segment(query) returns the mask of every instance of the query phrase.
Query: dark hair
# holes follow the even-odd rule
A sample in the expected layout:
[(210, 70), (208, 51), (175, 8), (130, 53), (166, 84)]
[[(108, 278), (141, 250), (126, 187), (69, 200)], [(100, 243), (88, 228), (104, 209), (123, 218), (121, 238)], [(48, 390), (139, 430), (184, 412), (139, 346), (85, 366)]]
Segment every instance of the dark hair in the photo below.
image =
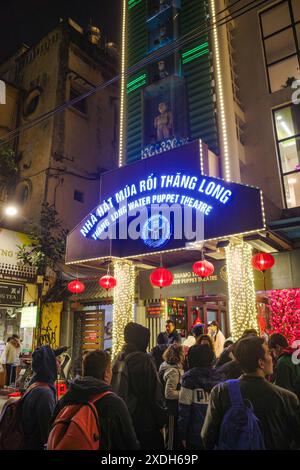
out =
[(201, 345), (202, 341), (205, 340), (209, 342), (210, 347), (214, 353), (215, 355), (215, 349), (213, 340), (210, 335), (204, 334), (203, 334), (196, 339), (196, 343), (197, 345)]
[(243, 372), (248, 373), (252, 373), (256, 371), (259, 367), (258, 363), (260, 359), (265, 360), (265, 349), (262, 347), (265, 343), (264, 339), (256, 336), (250, 336), (245, 338), (240, 339), (236, 344), (234, 350), (234, 354), (237, 360), (240, 365)]
[(219, 324), (214, 320), (215, 321), (211, 321), (208, 325), (209, 326), (216, 326), (219, 331)]
[(197, 344), (195, 345), (190, 347), (188, 351), (188, 362), (189, 368), (200, 367), (207, 367), (212, 366), (213, 363), (215, 358), (215, 355), (213, 351), (209, 345), (205, 344), (201, 345), (202, 344)]
[(100, 350), (89, 352), (84, 355), (82, 365), (83, 372), (83, 376), (88, 376), (96, 378), (102, 380), (104, 376), (106, 370), (111, 361), (111, 358), (108, 352)]
[(8, 337), (6, 342), (11, 342), (9, 341), (13, 338), (12, 337)]
[(271, 335), (268, 342), (269, 348), (272, 349), (276, 347), (277, 345), (283, 347), (283, 348), (287, 348), (288, 346), (288, 342), (284, 335), (277, 333), (275, 333)]
[(230, 346), (234, 344), (235, 343), (231, 340), (226, 340), (224, 343), (224, 349), (225, 349)]
[(167, 348), (163, 355), (163, 360), (167, 362), (168, 364), (173, 365), (178, 365), (183, 363), (184, 359), (184, 353), (183, 348), (180, 344), (174, 343)]
[(246, 329), (243, 333), (242, 337), (240, 338), (245, 338), (250, 336), (254, 336), (258, 337), (259, 336), (257, 330), (255, 329)]
[(162, 333), (162, 332), (158, 334), (157, 339), (157, 344), (160, 345), (166, 344), (167, 342), (165, 333)]
[(11, 338), (12, 339), (20, 339), (19, 335), (15, 334), (13, 334)]
[(172, 323), (175, 327), (175, 322), (173, 320), (169, 319), (164, 323), (168, 324)]

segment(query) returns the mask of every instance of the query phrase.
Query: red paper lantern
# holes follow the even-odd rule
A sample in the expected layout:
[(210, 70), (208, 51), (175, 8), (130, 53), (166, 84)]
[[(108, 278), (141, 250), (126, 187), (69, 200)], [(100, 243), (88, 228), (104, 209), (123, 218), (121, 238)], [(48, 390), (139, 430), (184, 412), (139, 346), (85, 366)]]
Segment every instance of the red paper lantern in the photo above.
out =
[(159, 288), (167, 287), (171, 285), (173, 281), (173, 275), (170, 271), (163, 267), (155, 269), (150, 276), (150, 280), (151, 284), (155, 287), (161, 287)]
[(101, 277), (99, 281), (99, 285), (103, 288), (107, 290), (112, 289), (116, 286), (117, 282), (115, 278), (113, 276), (109, 275), (104, 275), (106, 276)]
[(275, 262), (274, 258), (271, 254), (267, 253), (258, 253), (252, 257), (252, 266), (256, 269), (262, 272), (264, 272), (267, 270), (272, 268)]
[(204, 261), (199, 261), (193, 264), (193, 271), (196, 275), (201, 277), (202, 278), (208, 277), (214, 273), (214, 265), (208, 261), (206, 260), (202, 260)]
[(82, 282), (78, 280), (75, 280), (68, 283), (68, 289), (71, 293), (75, 294), (79, 294), (85, 291), (85, 286)]

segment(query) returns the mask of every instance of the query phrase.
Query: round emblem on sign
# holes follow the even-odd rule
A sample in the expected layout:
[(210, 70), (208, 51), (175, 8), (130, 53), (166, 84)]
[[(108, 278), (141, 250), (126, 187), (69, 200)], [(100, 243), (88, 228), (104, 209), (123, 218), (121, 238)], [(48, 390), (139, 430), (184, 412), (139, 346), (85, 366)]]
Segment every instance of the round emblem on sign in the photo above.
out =
[(226, 266), (223, 266), (220, 271), (220, 276), (223, 281), (227, 283), (228, 281), (228, 275), (227, 271)]
[(170, 240), (171, 234), (171, 225), (169, 221), (165, 216), (159, 214), (151, 217), (147, 220), (143, 226), (142, 231), (142, 239), (145, 245), (151, 248), (160, 248), (167, 244)]

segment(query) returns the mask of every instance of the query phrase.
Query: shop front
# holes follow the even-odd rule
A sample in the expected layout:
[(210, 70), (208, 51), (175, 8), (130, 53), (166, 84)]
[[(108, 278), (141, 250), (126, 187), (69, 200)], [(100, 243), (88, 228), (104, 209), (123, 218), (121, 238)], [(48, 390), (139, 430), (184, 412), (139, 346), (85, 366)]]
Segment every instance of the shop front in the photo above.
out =
[[(113, 355), (119, 351), (123, 343), (122, 335), (125, 324), (134, 319), (150, 326), (152, 333), (152, 340), (161, 329), (163, 320), (170, 316), (175, 318), (179, 330), (186, 335), (197, 320), (207, 323), (215, 319), (224, 330), (224, 334), (237, 337), (244, 328), (258, 327), (253, 269), (251, 263), (253, 248), (245, 239), (248, 235), (265, 232), (265, 222), (262, 193), (259, 189), (203, 175), (201, 169), (201, 145), (197, 141), (166, 153), (148, 158), (102, 175), (99, 205), (68, 235), (66, 262), (71, 265), (85, 265), (96, 270), (100, 267), (110, 266), (117, 285), (112, 291), (113, 301)], [(172, 273), (173, 281), (169, 287), (160, 288), (151, 286), (149, 277), (151, 272), (161, 265)], [(204, 279), (194, 274), (192, 265), (204, 258), (214, 264), (214, 274)], [(159, 304), (163, 303), (164, 307), (160, 313)], [(135, 299), (137, 299), (137, 308), (135, 313)]]
[[(32, 352), (34, 335), (37, 319), (37, 297), (36, 274), (34, 269), (20, 265), (17, 258), (18, 246), (24, 244), (30, 244), (29, 238), (25, 234), (4, 229), (0, 229), (0, 356), (6, 344), (7, 339), (14, 334), (20, 335), (22, 343), (22, 354), (27, 355)], [(4, 380), (2, 376), (1, 385), (3, 385)]]

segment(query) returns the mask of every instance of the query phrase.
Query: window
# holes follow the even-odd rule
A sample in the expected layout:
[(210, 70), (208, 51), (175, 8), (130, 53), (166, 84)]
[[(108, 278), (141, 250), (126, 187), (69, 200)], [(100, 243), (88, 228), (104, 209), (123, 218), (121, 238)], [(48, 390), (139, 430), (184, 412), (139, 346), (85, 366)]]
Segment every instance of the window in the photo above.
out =
[(300, 206), (300, 107), (297, 105), (290, 105), (274, 111), (274, 123), (276, 131), (277, 144), (282, 178), (285, 194), (286, 207), (291, 208)]
[[(82, 113), (86, 115), (87, 113), (87, 99), (85, 98), (72, 105), (72, 107), (76, 109)], [(79, 92), (78, 90), (71, 86), (70, 91), (70, 100), (72, 100), (82, 95), (85, 92)]]
[(84, 203), (84, 193), (80, 191), (76, 190), (74, 192), (74, 200), (79, 202)]
[(293, 81), (300, 78), (299, 56), (300, 24), (300, 9), (299, 0), (286, 0), (262, 12), (260, 15), (261, 26), (266, 66), (268, 74), (269, 88), (271, 93), (275, 92), (283, 88), (291, 86)]
[(35, 112), (40, 102), (41, 90), (40, 88), (36, 88), (28, 93), (24, 103), (24, 117), (28, 117)]

